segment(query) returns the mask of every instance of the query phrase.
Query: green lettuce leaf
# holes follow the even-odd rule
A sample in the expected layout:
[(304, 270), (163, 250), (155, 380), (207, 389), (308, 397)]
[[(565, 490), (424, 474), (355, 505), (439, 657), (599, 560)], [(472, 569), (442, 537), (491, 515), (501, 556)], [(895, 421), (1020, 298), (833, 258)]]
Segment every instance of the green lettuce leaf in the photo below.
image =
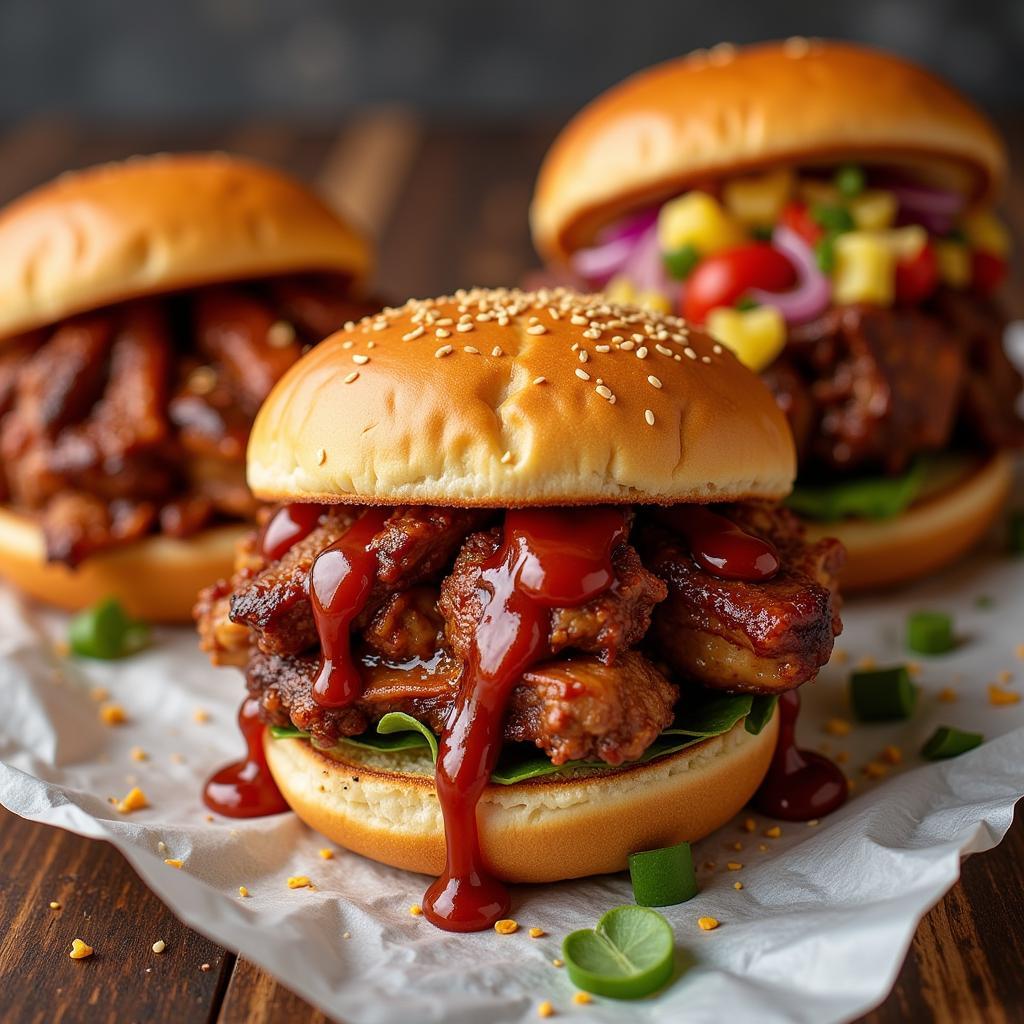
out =
[(436, 763), (438, 752), (438, 739), (428, 727), (411, 716), (403, 712), (392, 712), (383, 716), (378, 722), (376, 728), (377, 733), (383, 735), (407, 736), (411, 733), (418, 733), (430, 749), (432, 760)]
[(778, 696), (754, 696), (752, 702), (752, 708), (745, 721), (745, 727), (747, 732), (753, 735), (758, 735), (771, 719), (778, 702)]
[(913, 503), (920, 494), (926, 478), (928, 469), (926, 460), (918, 459), (905, 474), (893, 477), (866, 477), (829, 484), (816, 485), (799, 483), (785, 502), (790, 508), (809, 519), (825, 522), (832, 522), (847, 518), (885, 519), (897, 516)]

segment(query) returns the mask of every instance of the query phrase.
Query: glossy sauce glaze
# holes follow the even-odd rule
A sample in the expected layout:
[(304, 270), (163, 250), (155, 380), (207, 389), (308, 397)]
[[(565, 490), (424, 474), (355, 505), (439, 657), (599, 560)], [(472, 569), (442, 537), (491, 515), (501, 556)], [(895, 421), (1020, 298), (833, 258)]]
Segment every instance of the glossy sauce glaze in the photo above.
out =
[(304, 539), (317, 527), (324, 512), (324, 507), (318, 504), (302, 503), (293, 503), (280, 506), (262, 528), (259, 539), (259, 548), (264, 558), (269, 561), (276, 561), (283, 557), (295, 544)]
[(780, 695), (778, 705), (780, 719), (778, 741), (769, 770), (754, 799), (754, 804), (761, 812), (782, 820), (805, 821), (824, 816), (840, 807), (848, 798), (848, 782), (841, 769), (824, 755), (796, 747), (795, 728), (801, 700), (795, 689)]
[(657, 517), (685, 538), (692, 556), (699, 566), (712, 574), (721, 578), (758, 582), (769, 579), (777, 573), (780, 567), (779, 555), (771, 543), (746, 532), (726, 517), (704, 506), (692, 505), (660, 510)]
[(262, 744), (264, 727), (258, 716), (259, 701), (248, 697), (241, 705), (238, 715), (238, 724), (247, 746), (247, 755), (243, 760), (230, 764), (219, 770), (207, 781), (203, 793), (203, 800), (207, 807), (220, 814), (235, 818), (246, 818), (264, 816), (290, 810), (274, 781), (266, 762)]
[(476, 806), (489, 780), (502, 746), (504, 714), (510, 693), (528, 667), (549, 655), (550, 608), (579, 605), (603, 593), (613, 583), (612, 552), (627, 536), (627, 519), (621, 509), (515, 510), (507, 512), (502, 546), (482, 567), (483, 608), (464, 668), (460, 695), (441, 740), (436, 771), (436, 788), (444, 819), (447, 855), (445, 871), (428, 889), (423, 900), (424, 913), (434, 925), (449, 931), (475, 931), (489, 927), (508, 912), (510, 898), (506, 887), (488, 874), (481, 856)]
[(362, 678), (351, 652), (351, 625), (365, 607), (375, 581), (378, 567), (376, 553), (368, 547), (371, 541), (380, 530), (391, 513), (390, 508), (371, 508), (365, 512), (340, 539), (322, 551), (313, 562), (309, 578), (309, 594), (322, 651), (320, 668), (312, 690), (313, 699), (323, 707), (340, 708), (348, 706), (358, 699), (362, 690)]

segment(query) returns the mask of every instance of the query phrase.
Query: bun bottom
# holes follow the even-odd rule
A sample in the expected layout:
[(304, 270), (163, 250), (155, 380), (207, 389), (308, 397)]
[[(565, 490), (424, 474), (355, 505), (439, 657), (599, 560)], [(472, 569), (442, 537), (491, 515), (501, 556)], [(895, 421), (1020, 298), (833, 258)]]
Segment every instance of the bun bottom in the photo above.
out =
[(852, 520), (826, 524), (807, 521), (808, 538), (813, 541), (825, 537), (837, 537), (847, 549), (847, 561), (840, 577), (840, 587), (845, 594), (910, 581), (927, 575), (955, 561), (976, 545), (994, 523), (1005, 506), (1012, 488), (1014, 457), (1006, 451), (995, 453), (950, 487), (912, 506), (900, 516), (886, 520)]
[(43, 534), (36, 522), (7, 508), (0, 508), (0, 577), (4, 577), (24, 593), (43, 602), (74, 612), (108, 597), (116, 597), (131, 616), (152, 623), (188, 623), (199, 590), (219, 578), (232, 575), (235, 544), (252, 526), (240, 523), (209, 529), (185, 540), (156, 536), (91, 556), (74, 569), (46, 561)]
[[(624, 870), (630, 853), (702, 838), (728, 821), (746, 804), (764, 778), (777, 741), (777, 712), (757, 737), (747, 732), (741, 722), (726, 733), (646, 764), (570, 779), (540, 778), (509, 786), (491, 784), (485, 791), (478, 810), (483, 857), (494, 875), (508, 882), (542, 883)], [(325, 754), (303, 739), (275, 740), (266, 735), (264, 745), (270, 769), (285, 799), (306, 824), (343, 847), (392, 867), (438, 876), (445, 863), (444, 826), (431, 774), (413, 774), (401, 755), (359, 751), (359, 758)], [(431, 771), (428, 759), (417, 757), (417, 767)], [(407, 767), (385, 768), (390, 761)]]

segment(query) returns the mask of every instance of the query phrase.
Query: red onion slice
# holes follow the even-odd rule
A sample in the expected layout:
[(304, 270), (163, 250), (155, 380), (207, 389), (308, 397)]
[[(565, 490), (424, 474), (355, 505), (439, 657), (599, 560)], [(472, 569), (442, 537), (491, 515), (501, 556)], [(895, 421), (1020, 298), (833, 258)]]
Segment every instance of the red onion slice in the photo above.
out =
[(889, 189), (897, 198), (900, 207), (901, 219), (920, 224), (932, 233), (941, 235), (950, 232), (956, 217), (964, 208), (964, 198), (955, 192), (930, 186), (905, 184), (893, 184)]
[(803, 324), (817, 317), (828, 307), (832, 292), (831, 285), (825, 274), (819, 268), (813, 251), (801, 236), (784, 225), (777, 225), (772, 236), (772, 244), (792, 262), (796, 271), (797, 283), (794, 288), (784, 292), (773, 292), (761, 289), (751, 289), (747, 294), (757, 303), (774, 307), (779, 310), (788, 325)]

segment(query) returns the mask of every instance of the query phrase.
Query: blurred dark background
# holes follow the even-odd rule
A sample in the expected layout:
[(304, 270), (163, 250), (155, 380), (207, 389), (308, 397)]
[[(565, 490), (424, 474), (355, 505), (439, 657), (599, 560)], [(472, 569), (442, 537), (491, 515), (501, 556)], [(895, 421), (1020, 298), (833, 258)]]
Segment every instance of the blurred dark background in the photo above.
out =
[(624, 0), (519, 0), (513, 4), (465, 0), (262, 0), (177, 0), (129, 3), (124, 0), (0, 0), (0, 120), (8, 122), (39, 113), (68, 114), (88, 119), (221, 119), (260, 114), (325, 118), (365, 103), (404, 103), (438, 114), (513, 114), (564, 113), (636, 69), (697, 47), (801, 34), (848, 38), (885, 46), (935, 68), (992, 109), (1024, 102), (1024, 0), (787, 0), (778, 4), (753, 0)]

